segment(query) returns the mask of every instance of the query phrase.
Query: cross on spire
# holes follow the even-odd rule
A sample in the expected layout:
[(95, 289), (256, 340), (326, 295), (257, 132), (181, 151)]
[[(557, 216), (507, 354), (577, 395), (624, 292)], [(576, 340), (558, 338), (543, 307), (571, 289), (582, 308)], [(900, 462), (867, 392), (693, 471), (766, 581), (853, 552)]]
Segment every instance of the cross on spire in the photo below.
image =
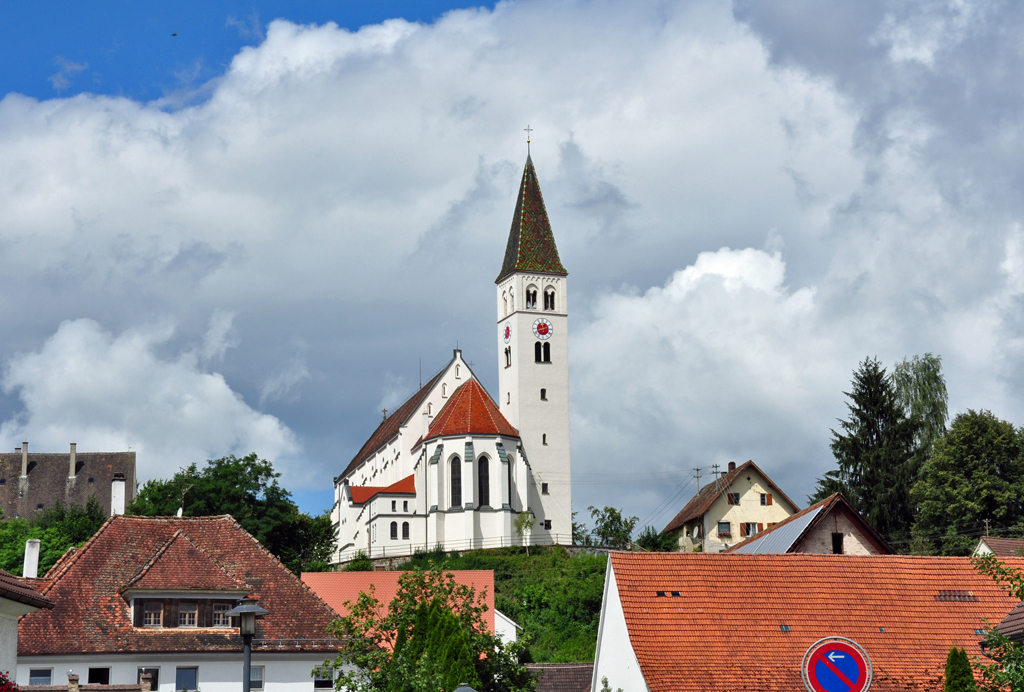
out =
[(527, 128), (523, 128), (527, 133), (528, 155), (529, 157), (530, 151), (530, 145), (531, 139), (530, 135), (533, 130), (528, 124)]

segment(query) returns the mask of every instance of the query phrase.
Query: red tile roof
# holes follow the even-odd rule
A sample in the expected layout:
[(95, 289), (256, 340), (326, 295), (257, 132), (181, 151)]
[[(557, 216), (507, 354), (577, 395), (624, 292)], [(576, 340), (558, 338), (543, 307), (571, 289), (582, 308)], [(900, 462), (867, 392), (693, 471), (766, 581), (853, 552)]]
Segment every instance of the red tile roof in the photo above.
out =
[(350, 486), (350, 490), (354, 504), (363, 504), (379, 494), (404, 494), (415, 495), (415, 482), (414, 475), (411, 475), (387, 487), (355, 486)]
[(364, 461), (375, 453), (389, 441), (398, 434), (400, 427), (407, 422), (436, 384), (449, 366), (446, 366), (389, 416), (385, 418), (337, 479), (345, 478), (352, 472)]
[(130, 590), (157, 590), (166, 591), (199, 590), (244, 590), (248, 588), (244, 582), (230, 575), (222, 568), (213, 562), (206, 553), (193, 544), (179, 529), (153, 556), (132, 579), (120, 589), (121, 594)]
[(875, 547), (879, 554), (893, 554), (894, 552), (888, 544), (840, 493), (836, 493), (799, 512), (746, 540), (729, 548), (725, 552), (737, 552), (744, 546), (748, 547), (778, 531), (786, 531), (783, 528), (807, 514), (821, 510), (801, 531), (786, 539), (789, 544), (788, 549), (770, 551), (776, 553), (786, 553), (795, 552), (800, 544), (801, 540), (835, 512), (842, 512)]
[(1000, 557), (1004, 557), (1017, 556), (1024, 552), (1024, 539), (1004, 538), (985, 536), (980, 540), (985, 542), (993, 553)]
[(484, 388), (477, 380), (471, 379), (457, 389), (438, 413), (431, 425), (426, 440), (451, 435), (479, 434), (484, 435), (501, 435), (518, 438), (518, 431), (507, 421)]
[(274, 643), (274, 651), (330, 651), (326, 628), (334, 617), (331, 609), (229, 516), (184, 518), (116, 516), (109, 519), (84, 547), (59, 561), (47, 574), (40, 592), (55, 603), (53, 610), (40, 610), (24, 616), (19, 623), (18, 656), (62, 654), (242, 651), (242, 643), (236, 629), (176, 628), (144, 629), (132, 627), (129, 604), (119, 591), (149, 565), (155, 569), (163, 560), (153, 560), (163, 547), (167, 556), (177, 532), (234, 580), (245, 583), (259, 598), (259, 603), (271, 614), (257, 621), (256, 648), (264, 640), (283, 640), (281, 649)]
[[(303, 573), (301, 577), (304, 583), (340, 615), (347, 615), (348, 609), (344, 603), (356, 601), (360, 592), (369, 593), (369, 589), (373, 585), (375, 598), (384, 605), (389, 604), (398, 592), (399, 577), (407, 572), (400, 571), (366, 571), (364, 572), (337, 572)], [(485, 593), (485, 603), (488, 609), (483, 615), (490, 632), (494, 632), (494, 574), (492, 570), (451, 570), (457, 583), (473, 587), (478, 594)]]
[(38, 608), (51, 609), (54, 605), (51, 600), (39, 594), (35, 588), (35, 583), (39, 580), (29, 579), (22, 580), (1, 569), (0, 571), (0, 598), (4, 598)]
[[(872, 690), (941, 689), (946, 656), (953, 645), (980, 654), (978, 629), (1003, 618), (1016, 603), (1004, 590), (972, 567), (968, 558), (824, 555), (660, 554), (612, 553), (611, 565), (633, 648), (651, 692), (741, 689), (801, 691), (800, 664), (809, 646), (823, 637), (838, 636), (853, 639), (867, 651), (875, 671)], [(964, 598), (940, 597), (940, 592), (955, 592)], [(1024, 568), (1024, 560), (1009, 560), (1010, 565)]]
[(705, 514), (719, 497), (727, 491), (741, 474), (752, 468), (761, 475), (778, 496), (785, 500), (795, 510), (799, 510), (799, 506), (795, 503), (752, 461), (748, 461), (715, 481), (704, 486), (698, 492), (665, 528), (662, 533), (680, 529), (688, 522)]
[(526, 668), (537, 676), (538, 684), (536, 692), (590, 692), (593, 672), (593, 663), (548, 663), (546, 664), (526, 664)]

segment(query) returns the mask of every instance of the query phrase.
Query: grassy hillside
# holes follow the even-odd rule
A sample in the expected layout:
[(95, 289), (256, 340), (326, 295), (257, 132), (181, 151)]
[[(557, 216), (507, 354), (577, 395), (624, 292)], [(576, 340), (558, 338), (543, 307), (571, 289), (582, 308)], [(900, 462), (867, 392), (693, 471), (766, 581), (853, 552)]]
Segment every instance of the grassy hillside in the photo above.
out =
[(446, 554), (442, 551), (420, 554), (401, 569), (426, 568), (431, 561), (450, 569), (491, 569), (495, 575), (495, 607), (523, 627), (530, 655), (534, 662), (590, 662), (594, 656), (607, 557), (603, 555), (572, 555), (562, 547), (531, 548), (529, 557), (522, 548), (506, 548)]

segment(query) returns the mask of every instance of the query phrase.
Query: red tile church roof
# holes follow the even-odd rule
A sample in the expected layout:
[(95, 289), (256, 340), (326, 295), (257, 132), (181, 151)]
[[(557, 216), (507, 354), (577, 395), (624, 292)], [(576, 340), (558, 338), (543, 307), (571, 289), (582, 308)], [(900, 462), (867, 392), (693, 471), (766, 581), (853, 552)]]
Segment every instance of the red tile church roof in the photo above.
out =
[(410, 475), (387, 487), (355, 486), (350, 486), (350, 490), (354, 504), (363, 504), (379, 494), (415, 494), (415, 486), (414, 475)]
[[(784, 555), (612, 553), (610, 559), (631, 643), (651, 692), (744, 689), (774, 691), (803, 689), (800, 672), (802, 657), (813, 642), (829, 636), (849, 637), (868, 652), (874, 669), (873, 692), (913, 689), (942, 689), (946, 657), (952, 646), (964, 647), (970, 654), (980, 654), (978, 630), (985, 628), (985, 620), (998, 623), (1017, 603), (990, 578), (973, 569), (969, 558), (792, 554)], [(1024, 568), (1024, 560), (1010, 559), (1007, 564)]]
[(431, 425), (426, 440), (443, 436), (476, 434), (487, 435), (501, 435), (519, 438), (518, 432), (502, 415), (493, 401), (477, 380), (471, 379), (457, 389), (438, 413)]

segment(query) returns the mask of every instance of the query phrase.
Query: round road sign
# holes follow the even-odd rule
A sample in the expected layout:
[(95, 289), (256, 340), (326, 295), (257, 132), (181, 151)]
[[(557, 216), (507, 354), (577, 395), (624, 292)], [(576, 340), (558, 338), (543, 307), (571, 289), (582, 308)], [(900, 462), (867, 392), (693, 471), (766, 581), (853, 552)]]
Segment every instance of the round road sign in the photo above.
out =
[(854, 641), (839, 637), (829, 637), (814, 643), (805, 654), (802, 665), (802, 677), (809, 692), (867, 692), (871, 684), (872, 670), (870, 660), (865, 651)]

